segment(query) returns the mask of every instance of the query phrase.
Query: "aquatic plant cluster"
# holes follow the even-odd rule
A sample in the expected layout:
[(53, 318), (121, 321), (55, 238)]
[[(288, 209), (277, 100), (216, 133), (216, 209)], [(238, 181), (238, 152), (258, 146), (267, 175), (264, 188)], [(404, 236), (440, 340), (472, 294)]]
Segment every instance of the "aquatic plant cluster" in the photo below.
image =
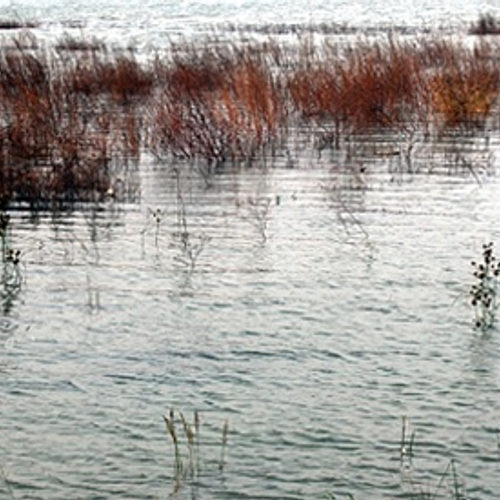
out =
[(500, 265), (493, 253), (493, 243), (483, 244), (483, 261), (478, 263), (472, 260), (471, 264), (474, 269), (473, 275), (476, 279), (477, 283), (472, 285), (470, 290), (471, 302), (476, 314), (475, 325), (477, 329), (486, 330), (492, 327), (495, 321), (496, 313), (498, 308), (497, 297), (497, 292), (498, 278), (500, 275)]
[(390, 36), (384, 41), (347, 41), (341, 37), (314, 39), (313, 34), (298, 33), (295, 42), (272, 39), (251, 43), (220, 41), (215, 38), (170, 45), (164, 52), (156, 51), (154, 57), (139, 59), (133, 49), (110, 48), (98, 40), (66, 36), (50, 46), (40, 44), (30, 32), (4, 39), (0, 52), (0, 207), (19, 200), (34, 206), (56, 202), (100, 199), (113, 190), (113, 181), (127, 165), (135, 165), (144, 151), (160, 158), (202, 161), (209, 173), (232, 161), (248, 164), (260, 156), (281, 154), (291, 131), (303, 126), (319, 131), (331, 148), (341, 148), (346, 140), (374, 131), (395, 133), (404, 136), (410, 153), (417, 133), (424, 137), (438, 137), (446, 132), (482, 130), (489, 119), (494, 125), (500, 80), (500, 53), (494, 41), (479, 40), (474, 44), (431, 38), (399, 41)]

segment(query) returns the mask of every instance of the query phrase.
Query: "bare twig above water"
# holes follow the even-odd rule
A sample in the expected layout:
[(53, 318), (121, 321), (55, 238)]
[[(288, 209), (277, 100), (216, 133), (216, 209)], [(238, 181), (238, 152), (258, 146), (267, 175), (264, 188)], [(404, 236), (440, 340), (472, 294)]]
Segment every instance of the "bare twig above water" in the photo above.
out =
[(267, 230), (269, 221), (271, 202), (271, 198), (264, 197), (249, 197), (247, 200), (248, 214), (249, 212), (248, 220), (258, 231), (261, 237), (262, 242), (266, 242), (268, 238)]
[(176, 175), (177, 214), (177, 222), (178, 230), (176, 234), (180, 249), (180, 255), (176, 255), (176, 260), (185, 266), (190, 274), (194, 271), (199, 258), (205, 247), (212, 239), (203, 232), (193, 233), (188, 226), (188, 220), (186, 206), (183, 196), (179, 171)]

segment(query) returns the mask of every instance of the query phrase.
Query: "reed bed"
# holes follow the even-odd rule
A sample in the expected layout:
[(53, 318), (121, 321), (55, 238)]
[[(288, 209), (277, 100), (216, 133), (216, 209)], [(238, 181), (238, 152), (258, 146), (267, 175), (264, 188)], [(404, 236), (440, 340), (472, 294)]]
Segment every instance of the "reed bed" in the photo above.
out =
[(60, 55), (58, 51), (41, 51), (20, 50), (0, 52), (0, 109), (2, 113), (0, 139), (2, 154), (0, 158), (0, 198), (4, 202), (11, 200), (24, 201), (33, 206), (58, 201), (90, 200), (104, 195), (110, 188), (112, 163), (123, 159), (138, 158), (141, 139), (142, 115), (139, 110), (141, 100), (150, 93), (153, 78), (129, 55), (85, 51), (77, 56)]
[(191, 52), (175, 57), (169, 67), (162, 71), (163, 77), (162, 85), (153, 105), (151, 136), (151, 149), (158, 156), (171, 155), (185, 159), (205, 159), (217, 168), (229, 160), (245, 159), (250, 160), (260, 154), (266, 154), (268, 147), (274, 145), (285, 125), (284, 104), (286, 100), (279, 81), (272, 73), (261, 53), (230, 45), (222, 51), (216, 47), (212, 49), (205, 47), (201, 53)]
[(307, 34), (299, 34), (294, 43), (270, 39), (260, 43), (228, 42), (215, 39), (173, 45), (150, 60), (139, 60), (133, 50), (111, 49), (99, 40), (65, 37), (49, 48), (32, 41), (27, 45), (14, 38), (0, 49), (0, 206), (23, 201), (34, 207), (55, 203), (104, 199), (124, 166), (138, 163), (144, 152), (166, 161), (177, 159), (204, 164), (203, 173), (208, 175), (230, 163), (250, 164), (256, 159), (283, 154), (290, 134), (303, 126), (321, 136), (329, 148), (340, 149), (360, 136), (391, 133), (403, 138), (409, 165), (416, 136), (427, 140), (449, 134), (479, 134), (498, 125), (498, 96), (500, 80), (500, 62), (497, 42), (480, 37), (473, 44), (428, 38), (401, 41), (392, 36), (376, 41), (323, 36), (319, 40)]
[(391, 39), (386, 44), (374, 43), (346, 47), (341, 54), (332, 49), (307, 55), (288, 78), (291, 101), (302, 120), (312, 121), (315, 125), (328, 124), (335, 134), (356, 135), (368, 132), (397, 131), (419, 128), (425, 132), (463, 131), (481, 128), (491, 114), (498, 97), (499, 60), (495, 56), (497, 47), (492, 44), (480, 43), (472, 49), (451, 42), (427, 40), (399, 43)]

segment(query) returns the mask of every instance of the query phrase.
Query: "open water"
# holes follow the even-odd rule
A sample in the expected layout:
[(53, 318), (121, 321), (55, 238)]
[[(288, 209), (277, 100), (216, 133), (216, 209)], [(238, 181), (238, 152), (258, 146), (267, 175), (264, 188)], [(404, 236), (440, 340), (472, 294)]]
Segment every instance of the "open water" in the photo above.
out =
[[(285, 168), (285, 163), (218, 175), (207, 184), (195, 171), (178, 182), (169, 167), (145, 159), (131, 175), (136, 191), (125, 201), (78, 207), (67, 213), (12, 211), (11, 245), (21, 250), (21, 286), (2, 283), (0, 321), (0, 498), (12, 499), (305, 499), (355, 496), (358, 500), (398, 498), (423, 492), (453, 499), (451, 488), (460, 486), (469, 499), (496, 499), (500, 488), (500, 331), (481, 332), (472, 329), (474, 314), (467, 297), (473, 280), (470, 260), (481, 258), (483, 243), (500, 241), (500, 182), (496, 175), (498, 140), (489, 142), (490, 173), (460, 171), (402, 174), (389, 162), (367, 163), (362, 172), (345, 174), (338, 159), (303, 155), (297, 168)], [(152, 2), (67, 2), (45, 0), (0, 2), (0, 15), (12, 13), (42, 21), (36, 34), (50, 39), (67, 29), (83, 29), (92, 36), (158, 41), (168, 33), (205, 31), (212, 22), (348, 22), (357, 26), (389, 22), (428, 25), (466, 22), (494, 5), (469, 2), (280, 2)], [(196, 410), (201, 422), (191, 461), (179, 411), (191, 422)], [(163, 419), (173, 407), (183, 470), (175, 470), (174, 448)], [(402, 417), (408, 422), (402, 456)], [(226, 446), (222, 429), (228, 421)]]

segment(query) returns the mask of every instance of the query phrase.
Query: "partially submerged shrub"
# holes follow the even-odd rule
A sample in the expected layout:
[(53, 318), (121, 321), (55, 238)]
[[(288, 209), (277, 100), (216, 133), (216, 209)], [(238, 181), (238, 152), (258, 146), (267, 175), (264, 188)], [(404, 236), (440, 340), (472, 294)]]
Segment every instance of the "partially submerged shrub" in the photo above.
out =
[(139, 63), (131, 51), (125, 53), (102, 51), (83, 51), (76, 56), (64, 61), (64, 71), (63, 76), (69, 92), (73, 92), (90, 97), (108, 97), (118, 104), (125, 104), (136, 103), (150, 97), (154, 83), (154, 75), (150, 70)]
[(288, 79), (288, 88), (293, 106), (299, 113), (302, 120), (327, 128), (333, 126), (333, 145), (339, 149), (341, 135), (357, 135), (382, 130), (405, 131), (412, 122), (417, 121), (425, 128), (428, 116), (425, 95), (425, 69), (423, 61), (415, 47), (410, 44), (401, 44), (391, 41), (387, 44), (376, 43), (368, 45), (349, 46), (340, 52), (336, 48), (326, 47), (319, 57), (304, 55), (298, 68), (292, 71)]
[(287, 87), (290, 101), (300, 120), (332, 134), (332, 146), (340, 147), (340, 136), (357, 136), (372, 132), (389, 131), (405, 136), (411, 145), (418, 130), (427, 138), (433, 130), (438, 133), (451, 130), (467, 131), (483, 129), (495, 109), (500, 85), (500, 70), (496, 46), (491, 43), (482, 42), (473, 46), (437, 39), (402, 42), (391, 39), (386, 43), (380, 42), (342, 46), (324, 46), (321, 51), (303, 47), (297, 66), (292, 68), (287, 77)]
[(273, 145), (278, 137), (283, 118), (282, 105), (283, 96), (279, 85), (273, 77), (268, 66), (248, 52), (242, 51), (231, 55), (214, 52), (206, 55), (202, 62), (197, 55), (188, 60), (174, 61), (174, 67), (166, 73), (164, 86), (152, 106), (151, 149), (157, 156), (170, 155), (185, 159), (202, 159), (215, 166), (220, 166), (227, 160), (245, 159), (250, 160), (258, 153), (264, 153), (266, 147)]
[(476, 316), (475, 323), (475, 327), (484, 331), (492, 327), (496, 318), (496, 312), (498, 308), (497, 294), (498, 278), (500, 274), (500, 262), (497, 262), (493, 252), (493, 243), (483, 245), (483, 261), (478, 263), (474, 261), (471, 263), (474, 268), (473, 274), (477, 281), (477, 283), (471, 286), (470, 292), (471, 298), (471, 305), (474, 307)]
[(0, 52), (0, 145), (2, 152), (0, 159), (0, 201), (4, 206), (11, 201), (24, 201), (34, 207), (55, 201), (85, 201), (103, 198), (112, 181), (112, 166), (119, 161), (121, 165), (138, 160), (143, 126), (139, 108), (146, 99), (150, 97), (154, 79), (149, 69), (138, 63), (132, 54), (108, 52), (99, 53), (88, 51), (69, 56), (48, 50), (36, 51), (16, 50)]
[(447, 65), (436, 72), (434, 76), (430, 78), (429, 88), (432, 98), (433, 108), (437, 118), (445, 128), (470, 127), (483, 127), (491, 112), (492, 108), (498, 97), (500, 80), (500, 70), (497, 64), (493, 63), (490, 56), (491, 48), (483, 44), (471, 52), (465, 50), (457, 52), (454, 57), (449, 60)]

